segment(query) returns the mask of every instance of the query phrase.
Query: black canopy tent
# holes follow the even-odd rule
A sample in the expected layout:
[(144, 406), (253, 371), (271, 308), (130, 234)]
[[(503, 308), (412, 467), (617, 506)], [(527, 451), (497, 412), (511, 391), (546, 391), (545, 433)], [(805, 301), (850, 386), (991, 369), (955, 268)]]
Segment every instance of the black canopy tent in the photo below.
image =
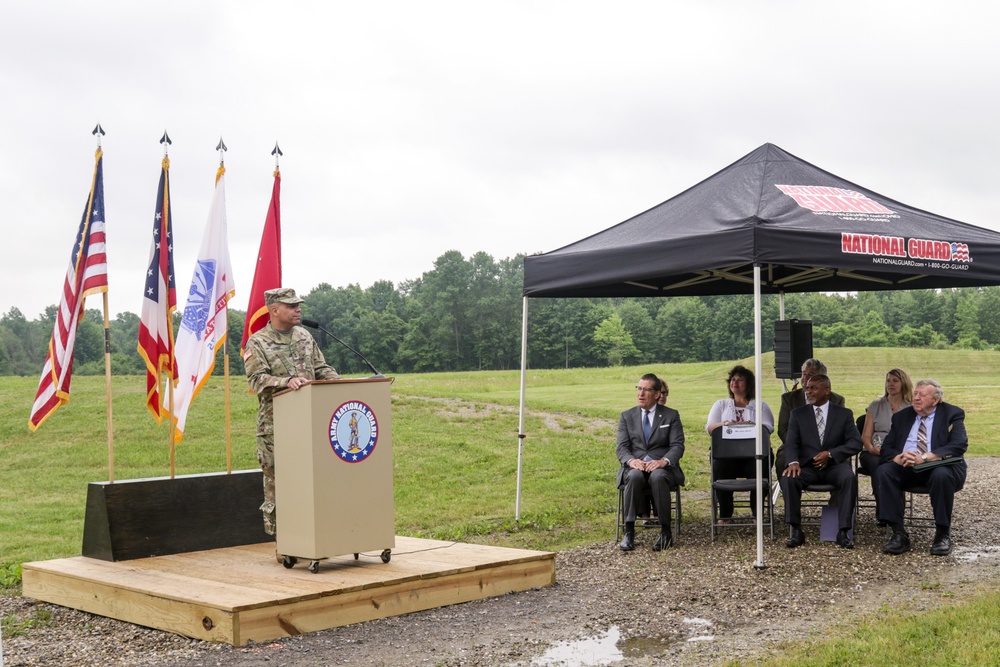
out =
[[(855, 291), (1000, 285), (1000, 233), (988, 230), (916, 209), (851, 183), (798, 158), (772, 144), (765, 144), (698, 184), (664, 202), (613, 227), (548, 253), (526, 257), (524, 269), (520, 441), (524, 438), (524, 402), (528, 297), (596, 297), (755, 294), (755, 373), (761, 377), (760, 292)], [(758, 568), (763, 566), (763, 525), (758, 521)], [(517, 515), (520, 510), (521, 454), (518, 449)], [(762, 459), (760, 431), (758, 426), (758, 462)]]

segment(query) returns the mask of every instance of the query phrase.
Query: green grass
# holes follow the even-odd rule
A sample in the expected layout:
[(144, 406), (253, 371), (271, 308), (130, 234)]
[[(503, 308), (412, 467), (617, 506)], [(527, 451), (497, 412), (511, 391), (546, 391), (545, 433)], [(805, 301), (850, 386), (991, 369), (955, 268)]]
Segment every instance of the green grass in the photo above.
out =
[(27, 634), (32, 629), (44, 627), (50, 624), (52, 619), (52, 615), (50, 611), (36, 607), (26, 619), (18, 619), (15, 614), (10, 614), (4, 617), (0, 618), (0, 631), (3, 637), (11, 638)]
[[(725, 376), (733, 361), (607, 369), (533, 370), (528, 372), (520, 522), (514, 522), (518, 452), (519, 372), (509, 371), (401, 375), (393, 385), (396, 516), (398, 534), (451, 539), (475, 539), (498, 544), (554, 549), (605, 539), (616, 497), (611, 480), (615, 470), (614, 441), (619, 411), (635, 404), (634, 385), (640, 373), (651, 369), (670, 382), (669, 404), (680, 411), (688, 440), (684, 462), (689, 488), (706, 490), (708, 438), (704, 432), (706, 414), (713, 401), (726, 394)], [(107, 479), (109, 463), (103, 377), (75, 377), (71, 399), (33, 434), (27, 430), (27, 417), (37, 384), (36, 378), (0, 377), (0, 504), (0, 565), (80, 554), (87, 483)], [(966, 408), (971, 456), (1000, 455), (1000, 413), (991, 407), (999, 385), (1000, 354), (993, 352), (853, 348), (816, 351), (831, 369), (835, 390), (847, 396), (847, 405), (859, 413), (881, 392), (885, 370), (899, 365), (916, 377), (934, 376), (946, 386), (946, 400)], [(166, 424), (156, 424), (144, 405), (144, 377), (115, 377), (113, 383), (114, 467), (115, 480), (169, 475), (169, 434)], [(176, 446), (175, 471), (177, 475), (226, 470), (223, 381), (216, 377), (198, 396), (190, 412), (184, 441)], [(243, 377), (232, 377), (231, 402), (233, 469), (257, 468), (254, 439), (256, 398), (247, 392)], [(771, 354), (765, 355), (762, 385), (765, 400), (777, 411), (782, 384), (773, 378)]]
[[(688, 441), (683, 461), (689, 489), (705, 491), (708, 485), (706, 415), (713, 402), (726, 394), (725, 376), (734, 361), (605, 369), (528, 371), (520, 521), (515, 521), (519, 384), (519, 371), (400, 375), (392, 386), (396, 534), (553, 550), (608, 540), (618, 495), (613, 487), (615, 436), (619, 412), (635, 404), (634, 384), (643, 371), (656, 372), (670, 382), (669, 404), (680, 412)], [(75, 377), (71, 399), (34, 433), (28, 431), (27, 418), (37, 385), (37, 378), (2, 377), (0, 389), (0, 593), (17, 592), (22, 562), (80, 555), (87, 483), (108, 479), (108, 445), (104, 377)], [(1000, 385), (1000, 352), (852, 348), (815, 351), (829, 365), (834, 388), (857, 414), (882, 392), (885, 371), (898, 365), (916, 378), (935, 377), (945, 386), (946, 400), (966, 408), (971, 456), (1000, 456), (1000, 412), (992, 408)], [(144, 377), (115, 377), (113, 383), (114, 468), (116, 480), (169, 475), (169, 434), (166, 424), (157, 425), (146, 409)], [(796, 664), (898, 664), (905, 658), (880, 643), (900, 643), (899, 651), (918, 641), (914, 616), (886, 614), (858, 630), (804, 652)], [(176, 448), (176, 475), (226, 470), (223, 380), (215, 377), (193, 403), (184, 440)], [(921, 664), (987, 664), (972, 658), (982, 646), (996, 652), (996, 616), (980, 612), (979, 601), (934, 613), (958, 614), (969, 622), (942, 621), (935, 637), (942, 645), (965, 643), (968, 658), (921, 659)], [(233, 470), (257, 468), (254, 442), (256, 398), (248, 393), (242, 376), (230, 379)], [(777, 413), (782, 385), (773, 376), (773, 356), (764, 357), (763, 397)], [(979, 643), (968, 641), (959, 633), (963, 624), (978, 628)], [(884, 663), (874, 663), (858, 651), (891, 655)], [(919, 644), (922, 656), (936, 655), (934, 642)], [(687, 518), (704, 510), (686, 503)], [(984, 598), (985, 610), (998, 603), (995, 596)], [(752, 368), (752, 359), (740, 361)]]
[(727, 665), (765, 664), (771, 667), (834, 667), (848, 665), (864, 665), (868, 667), (895, 667), (899, 665), (959, 665), (972, 667), (997, 664), (1000, 653), (1000, 614), (996, 613), (1000, 600), (1000, 592), (989, 591), (957, 605), (945, 599), (939, 608), (915, 614), (902, 610), (883, 609), (877, 614), (865, 615), (859, 622), (831, 627), (823, 637), (809, 641), (789, 644), (749, 661), (729, 661)]

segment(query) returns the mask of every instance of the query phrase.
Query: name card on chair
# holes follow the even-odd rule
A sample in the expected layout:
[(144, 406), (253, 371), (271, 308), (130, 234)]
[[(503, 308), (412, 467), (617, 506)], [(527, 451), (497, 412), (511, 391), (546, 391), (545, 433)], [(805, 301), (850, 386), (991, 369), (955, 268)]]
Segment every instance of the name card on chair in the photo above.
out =
[(756, 428), (756, 424), (748, 423), (749, 424), (731, 425), (727, 425), (723, 426), (722, 439), (742, 439), (755, 438)]

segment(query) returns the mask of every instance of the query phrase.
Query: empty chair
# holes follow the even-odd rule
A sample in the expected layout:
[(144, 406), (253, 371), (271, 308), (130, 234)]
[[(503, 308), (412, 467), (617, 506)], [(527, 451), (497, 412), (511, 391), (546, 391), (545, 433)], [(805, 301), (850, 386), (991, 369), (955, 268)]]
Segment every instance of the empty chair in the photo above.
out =
[[(756, 510), (751, 494), (757, 490), (757, 476), (743, 477), (716, 477), (715, 471), (718, 467), (724, 469), (729, 466), (717, 466), (716, 462), (741, 462), (749, 465), (735, 467), (756, 471), (756, 443), (754, 438), (725, 438), (725, 428), (719, 427), (712, 432), (712, 442), (710, 452), (712, 518), (711, 523), (711, 536), (714, 541), (717, 529), (738, 526), (756, 526), (756, 518), (751, 514)], [(772, 496), (773, 479), (771, 473), (769, 436), (765, 429), (763, 433), (762, 451), (763, 460), (762, 471), (763, 475), (761, 488), (764, 513), (763, 519), (770, 527), (771, 540), (774, 540), (774, 524)], [(747, 510), (745, 514), (719, 519), (719, 492), (732, 493), (734, 508)]]

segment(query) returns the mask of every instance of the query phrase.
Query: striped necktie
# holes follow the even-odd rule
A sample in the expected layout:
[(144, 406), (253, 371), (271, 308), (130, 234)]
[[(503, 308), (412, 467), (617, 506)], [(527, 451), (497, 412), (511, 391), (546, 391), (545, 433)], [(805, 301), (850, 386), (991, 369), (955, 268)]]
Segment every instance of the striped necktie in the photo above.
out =
[(929, 450), (926, 426), (926, 420), (922, 417), (917, 417), (920, 419), (920, 423), (918, 427), (917, 438), (917, 449), (919, 454), (926, 454)]

